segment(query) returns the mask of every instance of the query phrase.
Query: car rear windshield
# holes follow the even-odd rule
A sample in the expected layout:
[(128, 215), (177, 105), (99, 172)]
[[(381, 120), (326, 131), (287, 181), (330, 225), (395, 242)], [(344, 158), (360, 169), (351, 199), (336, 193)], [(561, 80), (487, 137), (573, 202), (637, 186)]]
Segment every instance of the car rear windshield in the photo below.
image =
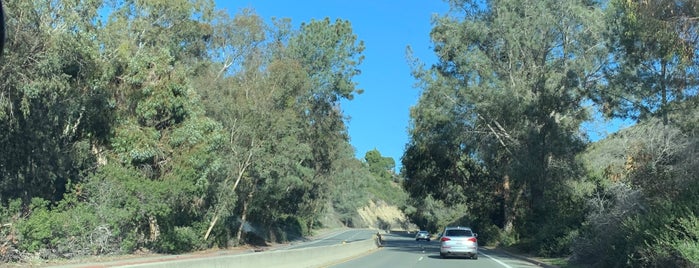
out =
[(452, 230), (446, 230), (446, 236), (472, 236), (472, 232), (469, 230), (454, 229)]

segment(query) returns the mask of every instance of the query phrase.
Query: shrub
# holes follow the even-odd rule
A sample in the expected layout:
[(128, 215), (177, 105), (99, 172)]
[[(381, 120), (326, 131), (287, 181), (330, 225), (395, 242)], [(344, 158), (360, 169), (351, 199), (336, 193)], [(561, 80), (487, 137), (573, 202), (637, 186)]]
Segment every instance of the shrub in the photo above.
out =
[(159, 238), (154, 244), (154, 249), (159, 252), (168, 253), (179, 253), (188, 252), (198, 248), (202, 245), (203, 241), (201, 241), (201, 235), (191, 227), (187, 226), (182, 227), (178, 226), (173, 228), (174, 229), (164, 233)]

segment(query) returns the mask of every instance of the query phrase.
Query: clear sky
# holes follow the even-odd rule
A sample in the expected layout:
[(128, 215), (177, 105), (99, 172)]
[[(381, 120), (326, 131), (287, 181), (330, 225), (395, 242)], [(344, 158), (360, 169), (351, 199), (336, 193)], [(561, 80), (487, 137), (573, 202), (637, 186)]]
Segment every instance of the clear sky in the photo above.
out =
[[(251, 8), (259, 15), (268, 21), (272, 18), (290, 18), (297, 29), (301, 22), (307, 22), (313, 19), (319, 20), (328, 17), (333, 21), (338, 18), (350, 21), (354, 32), (365, 44), (365, 59), (360, 68), (362, 73), (354, 79), (365, 93), (355, 96), (354, 100), (340, 103), (345, 115), (349, 117), (348, 124), (350, 142), (355, 148), (357, 157), (362, 159), (367, 151), (377, 148), (383, 156), (392, 157), (400, 168), (400, 160), (408, 140), (409, 108), (416, 104), (421, 91), (414, 87), (415, 79), (411, 76), (406, 57), (406, 47), (411, 45), (414, 55), (429, 65), (436, 61), (428, 34), (432, 27), (431, 20), (434, 14), (441, 15), (447, 13), (449, 9), (448, 4), (441, 0), (292, 0), (216, 0), (217, 8), (226, 10), (232, 15), (244, 8)], [(581, 128), (594, 141), (601, 139), (607, 135), (632, 124), (630, 120), (623, 121), (619, 120), (608, 121), (599, 119), (594, 122), (585, 123)]]
[(341, 105), (345, 115), (350, 117), (348, 124), (350, 142), (355, 148), (357, 157), (362, 159), (367, 151), (377, 149), (382, 155), (394, 158), (398, 167), (408, 138), (407, 131), (409, 120), (409, 110), (417, 101), (420, 91), (414, 87), (415, 79), (411, 76), (406, 57), (406, 47), (411, 45), (414, 55), (430, 65), (436, 58), (432, 52), (429, 34), (432, 26), (431, 21), (433, 14), (444, 14), (450, 9), (446, 2), (439, 0), (302, 0), (295, 1), (277, 0), (250, 0), (236, 1), (216, 0), (217, 9), (226, 9), (231, 15), (243, 8), (251, 8), (264, 19), (279, 18), (290, 18), (297, 29), (301, 22), (307, 22), (313, 19), (319, 20), (328, 17), (333, 21), (338, 18), (350, 21), (354, 32), (365, 44), (365, 59), (360, 68), (362, 73), (354, 79), (365, 93), (355, 96), (353, 101), (343, 101)]

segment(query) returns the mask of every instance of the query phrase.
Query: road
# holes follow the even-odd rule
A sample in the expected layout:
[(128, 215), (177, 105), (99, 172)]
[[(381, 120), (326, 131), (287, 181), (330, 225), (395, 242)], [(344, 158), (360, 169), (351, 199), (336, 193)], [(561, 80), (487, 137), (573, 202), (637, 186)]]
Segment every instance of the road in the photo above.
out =
[(479, 249), (479, 258), (475, 260), (463, 258), (456, 258), (442, 259), (439, 255), (439, 242), (433, 240), (429, 242), (422, 241), (418, 242), (414, 240), (413, 234), (384, 234), (383, 236), (385, 243), (383, 248), (372, 253), (361, 257), (331, 266), (335, 268), (341, 268), (364, 267), (368, 268), (377, 267), (438, 267), (442, 268), (459, 267), (506, 268), (522, 268), (539, 267), (531, 263), (511, 257), (503, 253), (484, 249)]
[(309, 241), (297, 242), (285, 247), (281, 247), (275, 250), (282, 250), (303, 248), (325, 246), (340, 244), (369, 239), (374, 239), (377, 231), (369, 229), (350, 229), (346, 230), (342, 230), (333, 232)]
[[(198, 253), (194, 253), (178, 255), (163, 255), (143, 257), (125, 257), (120, 259), (105, 261), (96, 260), (92, 261), (83, 260), (75, 263), (51, 264), (43, 265), (58, 268), (81, 268), (104, 267), (116, 267), (150, 263), (154, 264), (187, 259), (190, 260), (224, 257), (228, 255), (247, 254), (256, 254), (249, 250), (233, 251), (223, 250), (218, 252)], [(374, 239), (376, 235), (376, 230), (366, 229), (343, 229), (324, 234), (317, 237), (309, 238), (302, 241), (297, 241), (287, 245), (270, 248), (269, 251), (295, 249), (316, 247), (333, 245), (369, 239)]]

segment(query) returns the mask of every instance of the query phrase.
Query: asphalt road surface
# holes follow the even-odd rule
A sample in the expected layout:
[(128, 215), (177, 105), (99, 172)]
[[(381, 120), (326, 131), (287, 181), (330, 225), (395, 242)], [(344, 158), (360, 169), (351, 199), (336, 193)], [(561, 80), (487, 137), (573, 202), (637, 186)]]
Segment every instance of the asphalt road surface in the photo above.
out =
[(282, 250), (304, 248), (335, 245), (339, 244), (370, 239), (375, 239), (377, 230), (365, 229), (349, 229), (347, 230), (342, 230), (333, 232), (309, 241), (297, 242), (285, 247), (282, 247), (276, 250)]
[(479, 250), (479, 258), (476, 260), (465, 258), (454, 258), (442, 259), (439, 255), (439, 242), (434, 240), (429, 242), (423, 241), (415, 241), (414, 234), (383, 234), (384, 243), (384, 247), (370, 254), (366, 255), (331, 266), (335, 268), (345, 268), (364, 267), (368, 268), (377, 267), (437, 267), (444, 268), (457, 267), (461, 268), (466, 267), (501, 268), (522, 268), (539, 267), (533, 264), (496, 251), (492, 251), (481, 248)]

